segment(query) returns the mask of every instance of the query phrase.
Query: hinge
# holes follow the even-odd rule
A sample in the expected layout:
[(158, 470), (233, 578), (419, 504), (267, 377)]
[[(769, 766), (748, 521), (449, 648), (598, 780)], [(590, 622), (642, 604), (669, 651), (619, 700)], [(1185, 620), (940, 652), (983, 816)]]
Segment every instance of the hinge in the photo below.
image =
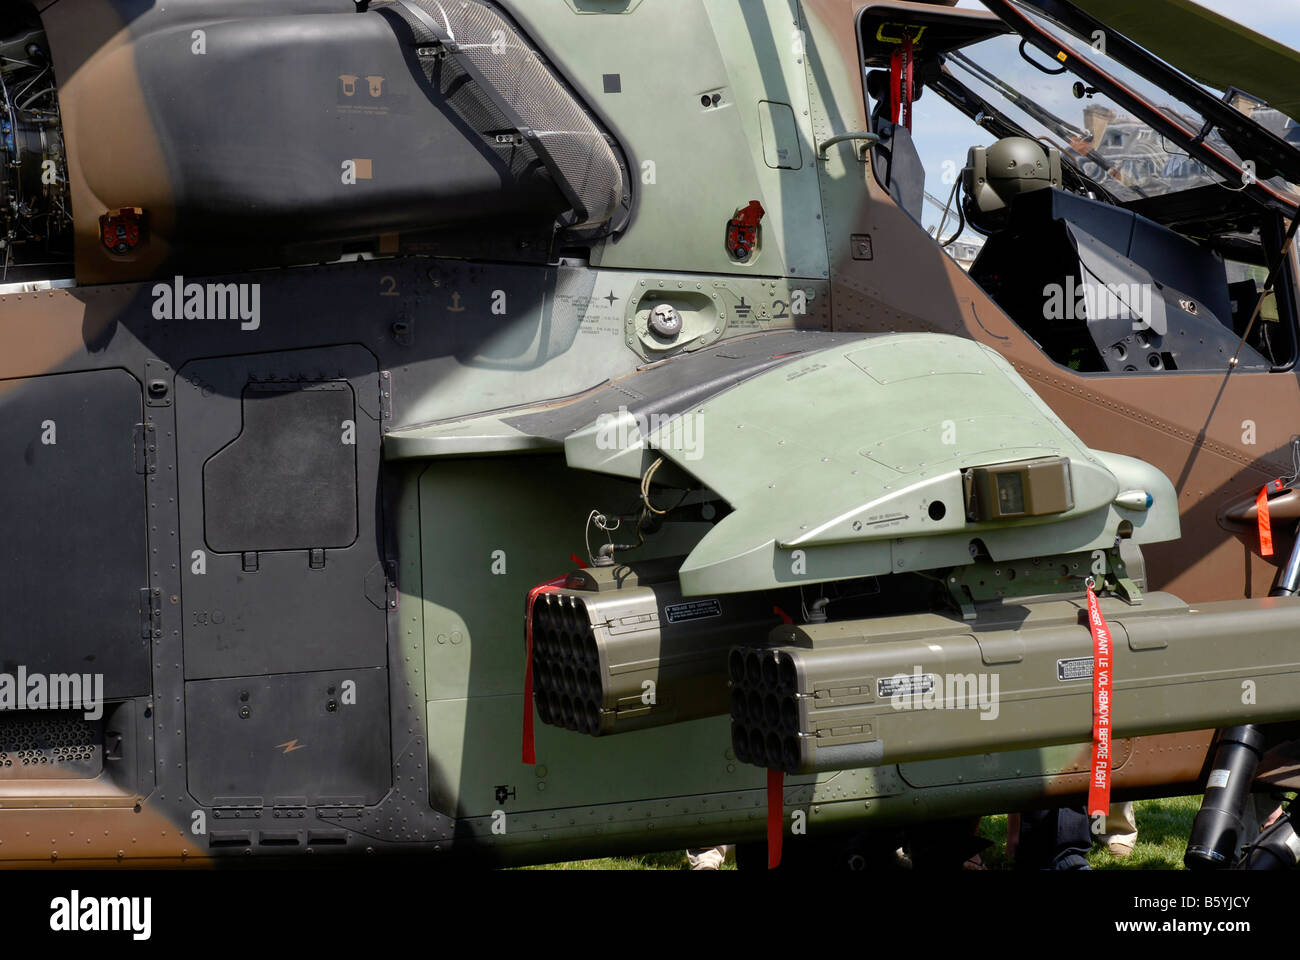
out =
[(263, 811), (263, 802), (261, 797), (218, 797), (213, 799), (213, 819), (260, 819)]
[(335, 798), (321, 798), (325, 801), (316, 807), (316, 813), (319, 818), (326, 819), (355, 819), (361, 817), (364, 807), (364, 798), (358, 797), (339, 797)]
[(145, 587), (139, 589), (139, 605), (141, 632), (141, 639), (157, 639), (162, 637), (161, 620), (162, 615), (161, 594), (161, 589)]
[(135, 468), (135, 472), (139, 474), (151, 474), (157, 472), (157, 435), (156, 426), (151, 423), (138, 423), (134, 425), (133, 444), (133, 452)]
[(392, 377), (390, 371), (380, 371), (380, 403), (381, 421), (390, 421), (392, 417)]

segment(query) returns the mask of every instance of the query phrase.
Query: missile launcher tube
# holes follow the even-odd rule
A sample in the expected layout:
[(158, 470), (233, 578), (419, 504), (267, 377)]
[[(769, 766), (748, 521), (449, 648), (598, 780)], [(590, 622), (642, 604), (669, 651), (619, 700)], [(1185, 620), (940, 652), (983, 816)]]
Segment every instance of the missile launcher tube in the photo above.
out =
[[(797, 774), (1085, 741), (1092, 735), (1092, 640), (1083, 600), (998, 605), (981, 611), (977, 620), (964, 622), (933, 613), (841, 623), (777, 627), (764, 647), (736, 647), (729, 656), (733, 746), (740, 760)], [(1294, 641), (1300, 626), (1300, 598), (1270, 598), (1189, 606), (1166, 594), (1150, 594), (1139, 607), (1108, 597), (1101, 602), (1114, 642), (1112, 737), (1117, 738), (1300, 718), (1300, 646)]]

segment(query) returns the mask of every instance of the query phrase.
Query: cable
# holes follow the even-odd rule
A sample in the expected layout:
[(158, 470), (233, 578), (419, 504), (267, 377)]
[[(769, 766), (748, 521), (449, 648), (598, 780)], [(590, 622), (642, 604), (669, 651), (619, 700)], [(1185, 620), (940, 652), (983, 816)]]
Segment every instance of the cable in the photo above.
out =
[(589, 534), (594, 521), (595, 526), (606, 533), (607, 546), (612, 546), (612, 539), (607, 535), (621, 527), (621, 518), (612, 527), (608, 525), (608, 518), (597, 510), (591, 510), (584, 529), (584, 540), (587, 551), (588, 560), (591, 565), (596, 565), (596, 555), (591, 552)]
[(1300, 435), (1293, 435), (1291, 439), (1292, 453), (1292, 471), (1290, 475), (1281, 479), (1282, 486), (1289, 487), (1298, 479), (1300, 479)]
[[(618, 544), (608, 543), (599, 550), (598, 557), (612, 560), (614, 552), (639, 549), (645, 542), (645, 528), (649, 519), (653, 516), (659, 517), (668, 515), (679, 508), (690, 494), (690, 489), (685, 490), (677, 502), (673, 506), (662, 510), (655, 507), (650, 500), (650, 486), (655, 474), (665, 461), (664, 457), (658, 457), (646, 471), (641, 480), (640, 491), (642, 507), (636, 523), (637, 541), (633, 544)], [(588, 519), (588, 531), (594, 518), (598, 528), (609, 532), (617, 529), (621, 522), (613, 527), (601, 526), (601, 522), (609, 522), (594, 510)], [(592, 560), (594, 565), (597, 558), (593, 556)]]
[(664, 515), (669, 511), (656, 509), (650, 502), (649, 495), (649, 490), (652, 479), (657, 470), (664, 464), (664, 458), (660, 457), (648, 468), (641, 481), (641, 497), (646, 509), (651, 513), (660, 516)]
[(960, 195), (965, 192), (960, 190), (961, 182), (960, 176), (958, 180), (954, 185), (954, 191), (958, 194), (957, 198), (956, 209), (959, 221), (959, 225), (958, 229), (954, 235), (946, 241), (941, 242), (941, 247), (946, 248), (956, 241), (965, 231), (967, 224), (964, 215), (964, 210)]
[(943, 216), (935, 231), (935, 235), (937, 238), (942, 236), (942, 232), (947, 222), (951, 208), (959, 186), (963, 169), (955, 178), (953, 184), (948, 200), (943, 209)]

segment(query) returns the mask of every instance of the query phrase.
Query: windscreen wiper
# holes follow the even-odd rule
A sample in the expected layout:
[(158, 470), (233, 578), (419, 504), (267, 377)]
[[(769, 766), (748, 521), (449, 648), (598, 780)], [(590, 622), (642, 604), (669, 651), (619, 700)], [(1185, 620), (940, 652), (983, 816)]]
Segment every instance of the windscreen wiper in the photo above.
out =
[[(1036, 9), (1037, 14), (1053, 21), (1078, 38), (1091, 38), (1102, 30), (1106, 37), (1106, 56), (1142, 77), (1205, 118), (1206, 123), (1219, 128), (1221, 136), (1225, 131), (1241, 145), (1232, 147), (1239, 156), (1256, 158), (1260, 166), (1272, 168), (1287, 181), (1300, 183), (1300, 154), (1292, 144), (1209, 92), (1202, 86), (1177, 69), (1146, 50), (1111, 26), (1105, 24), (1067, 0), (1022, 0), (1025, 4)], [(993, 3), (990, 9), (1042, 50), (1047, 48), (1002, 15), (1003, 3)], [(1010, 9), (1025, 24), (1030, 23), (1020, 12)]]
[[(1046, 127), (1067, 144), (1079, 143), (1091, 143), (1092, 136), (1090, 132), (1069, 123), (1042, 106), (958, 51), (953, 51), (946, 55), (973, 76), (992, 87), (1022, 111)], [(1085, 153), (1072, 146), (1069, 148), (1110, 174), (1115, 167), (1090, 145)], [(1125, 184), (1126, 188), (1142, 197), (1148, 196), (1140, 187)]]
[[(1069, 53), (1057, 37), (1008, 0), (980, 0), (987, 7), (1015, 31), (1048, 56), (1069, 58), (1071, 72), (1135, 115), (1149, 127), (1185, 149), (1188, 155), (1228, 182), (1243, 182), (1243, 187), (1236, 188), (1255, 201), (1288, 217), (1296, 215), (1297, 201), (1280, 193), (1265, 180), (1247, 177), (1245, 167), (1206, 142), (1206, 138), (1162, 110), (1134, 88), (1092, 62), (1088, 56), (1077, 51)], [(1252, 153), (1265, 160), (1291, 183), (1300, 179), (1300, 152), (1229, 106), (1220, 102), (1113, 30), (1107, 29), (1107, 55), (1157, 85), (1166, 95), (1172, 95), (1223, 130), (1236, 130)], [(1064, 0), (1026, 0), (1073, 33), (1092, 22)]]
[(1086, 140), (1090, 138), (1090, 131), (1074, 126), (1019, 92), (1016, 88), (971, 59), (961, 52), (955, 50), (946, 55), (965, 69), (996, 90), (1027, 114), (1050, 128), (1060, 136), (1065, 138)]
[[(927, 78), (927, 85), (947, 102), (998, 139), (1015, 136), (1033, 140), (1039, 139), (1000, 111), (981, 96), (963, 84), (946, 69), (935, 77)], [(1121, 202), (1101, 183), (1084, 173), (1075, 160), (1064, 152), (1061, 157), (1064, 168), (1074, 180), (1074, 185), (1094, 193), (1115, 206)], [(1103, 159), (1098, 165), (1104, 169), (1109, 169), (1110, 165)]]

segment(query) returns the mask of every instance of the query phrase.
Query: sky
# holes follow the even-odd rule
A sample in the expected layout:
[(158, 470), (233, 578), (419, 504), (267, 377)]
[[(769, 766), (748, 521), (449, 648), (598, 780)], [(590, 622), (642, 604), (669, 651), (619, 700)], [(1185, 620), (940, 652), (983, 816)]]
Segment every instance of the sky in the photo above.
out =
[[(955, 172), (965, 165), (967, 149), (974, 144), (988, 145), (990, 137), (973, 123), (937, 97), (932, 95), (923, 97), (916, 105), (913, 129), (915, 141), (927, 173), (926, 190), (940, 203), (926, 202), (923, 223), (933, 229), (942, 217), (943, 202), (948, 199)], [(1014, 41), (1006, 39), (967, 49), (973, 59), (1072, 125), (1081, 126), (1084, 103), (1074, 100), (1070, 88), (1075, 77), (1048, 79), (1023, 62), (1016, 52)], [(1243, 24), (1275, 40), (1300, 50), (1300, 0), (1196, 0), (1200, 5)], [(964, 82), (1002, 107), (1002, 102), (966, 74), (959, 74)], [(1012, 110), (1006, 111), (1037, 135), (1046, 131), (1033, 129), (1032, 121)], [(960, 0), (958, 8), (987, 9), (977, 0)], [(1169, 100), (1150, 87), (1143, 91), (1161, 104)], [(1137, 77), (1128, 79), (1140, 88)], [(950, 235), (950, 228), (945, 228), (945, 238)]]
[[(1300, 50), (1300, 0), (1195, 0), (1199, 5), (1230, 18), (1291, 47)], [(979, 0), (960, 0), (957, 7), (985, 9)]]

